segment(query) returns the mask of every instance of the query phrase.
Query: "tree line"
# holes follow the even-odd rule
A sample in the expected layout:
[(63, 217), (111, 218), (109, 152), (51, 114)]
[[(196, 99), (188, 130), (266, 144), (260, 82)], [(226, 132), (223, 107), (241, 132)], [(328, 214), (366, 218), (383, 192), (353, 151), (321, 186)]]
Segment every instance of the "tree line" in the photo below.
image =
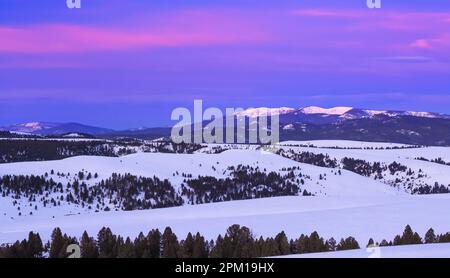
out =
[[(55, 228), (52, 233), (51, 238), (47, 243), (43, 243), (38, 233), (30, 232), (28, 238), (0, 248), (0, 258), (67, 258), (70, 254), (70, 245), (75, 244), (80, 247), (81, 258), (250, 258), (337, 251), (360, 249), (360, 245), (354, 237), (343, 238), (338, 242), (333, 238), (325, 240), (316, 231), (308, 235), (301, 234), (297, 239), (289, 239), (283, 231), (279, 233), (274, 237), (257, 238), (248, 227), (237, 225), (231, 225), (224, 235), (219, 235), (216, 240), (208, 240), (198, 232), (194, 234), (188, 233), (186, 238), (180, 240), (170, 227), (166, 227), (162, 233), (157, 229), (150, 230), (146, 235), (142, 232), (134, 239), (114, 234), (109, 228), (104, 227), (98, 233), (96, 238), (89, 236), (87, 232), (83, 233), (80, 239), (63, 234), (59, 228)], [(436, 235), (433, 229), (429, 229), (423, 238), (407, 224), (402, 234), (397, 236), (391, 241), (383, 240), (379, 243), (375, 243), (373, 239), (369, 240), (367, 247), (382, 246), (393, 246), (417, 244), (450, 243), (450, 233)]]

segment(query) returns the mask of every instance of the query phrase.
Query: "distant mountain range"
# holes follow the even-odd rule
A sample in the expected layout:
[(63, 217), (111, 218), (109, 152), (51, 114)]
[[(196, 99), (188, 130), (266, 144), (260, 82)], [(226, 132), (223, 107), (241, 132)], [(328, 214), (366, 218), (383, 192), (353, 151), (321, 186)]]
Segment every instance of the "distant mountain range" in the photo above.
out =
[[(450, 115), (427, 112), (361, 109), (349, 107), (324, 108), (313, 106), (298, 109), (285, 107), (277, 108), (262, 108), (248, 109), (236, 114), (236, 116), (244, 116), (247, 120), (267, 113), (280, 115), (280, 134), (281, 140), (303, 140), (326, 139), (358, 140), (384, 142), (392, 142), (425, 145), (450, 145)], [(0, 128), (0, 130), (21, 133), (37, 135), (53, 135), (75, 133), (89, 134), (99, 137), (108, 138), (129, 137), (143, 139), (152, 139), (170, 136), (171, 127), (146, 128), (132, 129), (120, 131), (105, 128), (89, 126), (76, 123), (61, 123), (34, 122), (13, 125)]]
[(23, 134), (42, 135), (58, 135), (72, 133), (82, 133), (87, 134), (98, 135), (115, 132), (114, 130), (75, 123), (65, 123), (43, 122), (31, 122), (27, 123), (22, 123), (4, 127), (0, 127), (0, 130), (5, 131), (9, 131), (15, 133)]

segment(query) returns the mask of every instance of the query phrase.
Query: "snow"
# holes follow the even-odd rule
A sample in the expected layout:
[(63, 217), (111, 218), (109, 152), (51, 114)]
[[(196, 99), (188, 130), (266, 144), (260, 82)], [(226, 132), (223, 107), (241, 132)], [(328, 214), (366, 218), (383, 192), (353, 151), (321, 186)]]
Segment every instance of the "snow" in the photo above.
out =
[(254, 117), (264, 116), (271, 115), (277, 115), (286, 114), (295, 111), (295, 109), (287, 107), (273, 108), (262, 107), (258, 108), (252, 108), (245, 110), (244, 111), (235, 113), (235, 115), (239, 116)]
[(308, 107), (302, 108), (301, 111), (302, 112), (306, 114), (319, 114), (338, 115), (342, 115), (349, 111), (353, 109), (352, 107), (336, 107), (330, 108), (328, 109), (315, 106), (310, 106)]
[(79, 138), (84, 136), (78, 133), (71, 133), (63, 135), (63, 137), (66, 137)]
[[(27, 162), (0, 164), (0, 176), (5, 174), (40, 175), (51, 172), (72, 173), (69, 177), (48, 176), (56, 181), (64, 184), (73, 180), (76, 173), (81, 170), (99, 174), (99, 178), (88, 181), (91, 185), (116, 173), (129, 173), (140, 176), (167, 178), (176, 187), (183, 181), (182, 173), (190, 173), (194, 178), (201, 174), (219, 178), (229, 176), (228, 167), (242, 165), (257, 167), (262, 171), (275, 171), (283, 174), (286, 168), (299, 167), (295, 174), (302, 173), (306, 183), (300, 187), (316, 195), (308, 197), (296, 196), (237, 201), (149, 210), (96, 212), (66, 204), (56, 207), (40, 207), (35, 212), (26, 200), (20, 200), (22, 216), (17, 216), (17, 208), (11, 205), (13, 199), (0, 197), (0, 243), (9, 243), (26, 237), (31, 230), (39, 232), (44, 241), (48, 240), (54, 227), (59, 227), (66, 233), (79, 237), (85, 230), (94, 237), (103, 226), (109, 226), (114, 233), (132, 237), (155, 228), (162, 230), (169, 225), (180, 238), (184, 238), (188, 232), (199, 232), (209, 239), (214, 239), (220, 234), (224, 234), (229, 225), (238, 224), (248, 226), (256, 236), (272, 237), (283, 230), (290, 239), (316, 231), (324, 238), (334, 237), (338, 241), (349, 236), (355, 237), (361, 246), (365, 246), (370, 237), (379, 242), (384, 239), (391, 240), (409, 225), (422, 236), (432, 227), (437, 234), (450, 232), (450, 220), (447, 215), (450, 210), (450, 194), (428, 195), (408, 195), (404, 191), (385, 184), (383, 180), (376, 180), (343, 170), (341, 175), (337, 174), (337, 170), (299, 163), (269, 152), (258, 150), (256, 145), (209, 145), (195, 154), (141, 153), (118, 157), (79, 156), (56, 161)], [(381, 150), (365, 148), (411, 147), (401, 144), (332, 140), (315, 141), (289, 141), (280, 143), (279, 148), (328, 154), (333, 158), (341, 159), (345, 156), (367, 160), (388, 163), (396, 161), (415, 170), (422, 169), (425, 175), (422, 181), (429, 183), (450, 183), (449, 166), (417, 160), (416, 156), (431, 159), (440, 157), (450, 163), (450, 147), (427, 147)], [(416, 257), (449, 256), (446, 245), (435, 244), (409, 247), (396, 247), (382, 248), (382, 256), (391, 257), (411, 256)], [(329, 254), (334, 257), (367, 257), (366, 249)], [(221, 147), (229, 150), (216, 154), (207, 154), (216, 147)], [(331, 149), (332, 147), (349, 148), (355, 149)], [(298, 147), (312, 144), (317, 147)], [(34, 215), (26, 214), (30, 208)], [(316, 256), (329, 256), (326, 252)], [(384, 177), (388, 179), (402, 176)]]
[[(393, 175), (387, 172), (382, 180), (387, 183), (392, 183), (399, 178), (404, 185), (412, 189), (424, 185), (434, 186), (436, 182), (445, 186), (450, 185), (450, 169), (448, 165), (443, 165), (436, 163), (416, 159), (422, 157), (431, 160), (441, 158), (448, 163), (450, 162), (450, 147), (427, 147), (413, 148), (374, 150), (370, 149), (342, 149), (344, 147), (394, 147), (387, 143), (368, 143), (352, 141), (332, 140), (329, 141), (310, 141), (311, 145), (316, 145), (322, 147), (303, 147), (306, 145), (305, 141), (292, 141), (280, 143), (280, 147), (285, 150), (292, 150), (296, 152), (310, 152), (318, 154), (326, 154), (335, 159), (340, 161), (345, 157), (364, 160), (368, 162), (380, 162), (388, 165), (394, 162), (404, 165), (414, 171), (413, 175), (407, 176), (405, 172), (398, 172)], [(328, 148), (333, 146), (339, 146), (341, 149)]]
[[(266, 172), (283, 172), (283, 168), (300, 167), (297, 171), (306, 176), (304, 189), (317, 195), (372, 195), (387, 194), (394, 195), (403, 193), (384, 184), (342, 169), (341, 175), (337, 175), (337, 171), (333, 169), (317, 167), (312, 165), (299, 163), (269, 152), (254, 150), (237, 150), (224, 151), (218, 154), (207, 154), (203, 153), (187, 154), (157, 153), (138, 153), (120, 157), (79, 156), (55, 161), (22, 162), (16, 163), (0, 164), (0, 176), (13, 173), (17, 175), (41, 175), (52, 172), (71, 173), (71, 177), (63, 177), (51, 176), (55, 181), (64, 183), (71, 182), (75, 175), (82, 170), (93, 173), (98, 173), (101, 179), (109, 178), (114, 173), (128, 173), (139, 176), (151, 177), (156, 176), (163, 179), (168, 179), (175, 185), (180, 184), (184, 179), (181, 174), (186, 173), (192, 174), (193, 178), (200, 176), (213, 176), (219, 178), (229, 177), (228, 168), (232, 166), (244, 165), (254, 167)], [(321, 174), (324, 178), (322, 180), (318, 179)], [(180, 175), (174, 175), (177, 171)], [(366, 188), (361, 191), (361, 187)]]
[(434, 118), (438, 117), (435, 114), (427, 112), (420, 112), (409, 111), (405, 112), (405, 115), (408, 115), (418, 117)]
[(293, 255), (274, 257), (275, 258), (450, 258), (450, 243), (442, 243), (440, 244), (407, 245), (403, 246), (394, 246), (374, 248), (375, 247), (354, 250), (350, 250), (333, 252), (317, 253)]
[(27, 133), (33, 133), (37, 131), (54, 127), (56, 125), (55, 123), (35, 122), (29, 122), (27, 123), (22, 123), (13, 125), (8, 127), (4, 127), (4, 129), (12, 131), (15, 131)]
[(114, 142), (112, 141), (107, 139), (95, 138), (83, 138), (77, 137), (57, 138), (35, 138), (31, 137), (29, 138), (0, 138), (0, 140), (7, 140), (5, 141), (12, 140), (21, 140), (28, 141), (26, 140), (35, 141), (56, 141), (75, 142), (88, 142), (92, 141), (99, 142)]
[(431, 227), (438, 233), (450, 232), (450, 221), (447, 214), (450, 209), (450, 194), (429, 196), (394, 196), (336, 197), (283, 197), (218, 203), (151, 210), (103, 212), (68, 216), (19, 218), (14, 220), (2, 219), (2, 228), (0, 232), (0, 243), (7, 243), (26, 236), (30, 230), (37, 231), (45, 240), (49, 239), (52, 229), (59, 226), (65, 233), (80, 236), (85, 229), (89, 234), (94, 235), (104, 226), (108, 226), (116, 233), (126, 236), (136, 236), (141, 230), (145, 233), (154, 228), (163, 229), (169, 225), (179, 237), (185, 237), (188, 232), (200, 232), (210, 239), (215, 239), (219, 234), (223, 234), (230, 225), (238, 224), (250, 227), (256, 236), (272, 237), (284, 230), (289, 238), (298, 238), (301, 233), (308, 234), (316, 230), (323, 238), (333, 237), (337, 239), (354, 236), (363, 247), (371, 237), (378, 242), (384, 239), (390, 240), (402, 232), (407, 223), (422, 236)]
[(284, 130), (294, 130), (294, 125), (292, 124), (288, 124), (284, 126), (283, 129)]

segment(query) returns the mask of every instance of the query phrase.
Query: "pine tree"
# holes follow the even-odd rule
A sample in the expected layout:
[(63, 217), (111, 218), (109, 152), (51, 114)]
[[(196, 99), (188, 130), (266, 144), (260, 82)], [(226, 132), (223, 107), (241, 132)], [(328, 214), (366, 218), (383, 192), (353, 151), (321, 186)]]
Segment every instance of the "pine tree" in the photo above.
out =
[(280, 232), (275, 238), (276, 244), (277, 242), (278, 251), (279, 255), (286, 255), (290, 253), (290, 246), (286, 235), (284, 231)]
[(82, 258), (97, 258), (99, 255), (98, 249), (96, 244), (93, 238), (89, 237), (88, 233), (84, 230), (80, 244), (81, 254)]
[(328, 239), (326, 243), (327, 247), (327, 250), (330, 251), (335, 251), (337, 247), (337, 243), (335, 239), (332, 236), (329, 240)]
[(118, 239), (118, 253), (117, 257), (120, 258), (135, 258), (136, 256), (135, 252), (134, 251), (134, 247), (133, 243), (129, 237), (128, 236), (124, 243), (122, 238)]
[(188, 233), (188, 234), (185, 240), (180, 243), (181, 247), (179, 256), (182, 258), (191, 258), (193, 257), (194, 243), (194, 239), (191, 233)]
[(433, 229), (431, 227), (427, 232), (425, 236), (425, 243), (429, 244), (431, 243), (435, 243), (437, 242), (437, 238)]
[(61, 258), (66, 257), (61, 254), (65, 254), (66, 250), (64, 250), (65, 242), (60, 229), (59, 228), (55, 228), (52, 233), (51, 238), (51, 245), (49, 253), (49, 257), (52, 258)]
[(148, 241), (147, 239), (141, 231), (138, 236), (135, 240), (134, 242), (134, 246), (135, 254), (137, 258), (148, 258), (146, 251), (148, 245)]
[(413, 240), (414, 234), (410, 226), (408, 224), (405, 228), (405, 229), (401, 238), (401, 244), (404, 245), (408, 244), (412, 244)]
[(26, 250), (28, 259), (29, 258), (42, 258), (42, 256), (44, 249), (42, 241), (39, 234), (35, 234), (32, 232), (30, 232), (28, 238), (27, 246)]
[(116, 258), (117, 256), (117, 236), (113, 235), (110, 229), (103, 227), (99, 232), (97, 238), (99, 253), (99, 257), (102, 258)]
[(207, 258), (208, 256), (209, 251), (208, 249), (208, 245), (203, 236), (199, 235), (201, 234), (197, 232), (196, 236), (194, 238), (194, 245), (192, 254), (192, 258)]
[(143, 256), (146, 258), (160, 258), (161, 254), (161, 244), (162, 246), (161, 239), (161, 234), (158, 229), (149, 232), (147, 236), (147, 242), (148, 244), (145, 251)]
[(162, 257), (165, 258), (176, 258), (178, 257), (179, 247), (179, 243), (176, 236), (172, 231), (170, 227), (166, 227), (166, 228), (162, 236)]

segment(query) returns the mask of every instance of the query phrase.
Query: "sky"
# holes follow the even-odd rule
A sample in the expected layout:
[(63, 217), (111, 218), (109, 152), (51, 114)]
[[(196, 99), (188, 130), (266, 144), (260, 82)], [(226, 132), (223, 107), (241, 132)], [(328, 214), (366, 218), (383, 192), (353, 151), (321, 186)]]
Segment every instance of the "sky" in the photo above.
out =
[(368, 9), (365, 0), (164, 0), (81, 0), (82, 9), (67, 9), (66, 0), (0, 0), (0, 126), (29, 121), (75, 122), (117, 129), (170, 125), (171, 111), (177, 107), (192, 108), (194, 99), (202, 99), (205, 107), (265, 107), (348, 106), (361, 108), (427, 111), (450, 114), (450, 0), (382, 0), (382, 9)]

